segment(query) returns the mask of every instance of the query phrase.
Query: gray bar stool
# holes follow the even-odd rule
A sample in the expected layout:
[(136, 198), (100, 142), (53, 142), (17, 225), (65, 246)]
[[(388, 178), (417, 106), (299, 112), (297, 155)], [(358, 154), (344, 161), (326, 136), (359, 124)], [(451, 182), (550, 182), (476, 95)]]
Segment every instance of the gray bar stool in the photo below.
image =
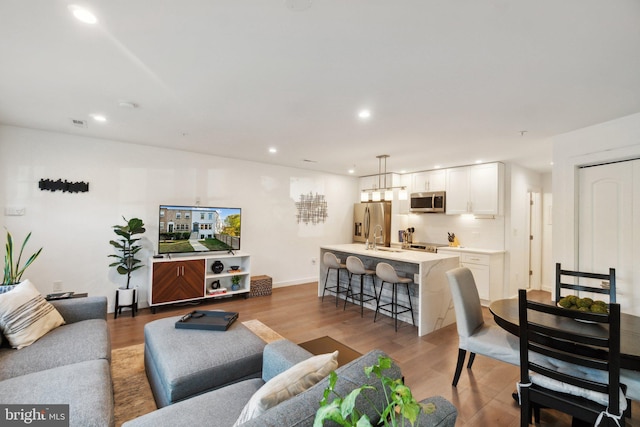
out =
[[(340, 270), (346, 270), (346, 264), (340, 263), (336, 255), (330, 252), (326, 252), (323, 256), (323, 262), (327, 269), (327, 274), (325, 280), (322, 296), (321, 300), (323, 301), (326, 290), (336, 295), (336, 308), (338, 305), (338, 300), (339, 294), (348, 292), (346, 287), (344, 290), (340, 288)], [(327, 286), (327, 282), (332, 269), (336, 269), (336, 286)]]
[[(348, 256), (346, 260), (346, 267), (349, 273), (349, 281), (345, 298), (344, 309), (346, 309), (347, 301), (349, 297), (352, 299), (352, 303), (356, 304), (354, 297), (359, 297), (361, 312), (361, 317), (363, 317), (363, 304), (374, 299), (377, 307), (377, 295), (375, 281), (375, 270), (366, 269), (362, 261), (358, 257), (352, 256)], [(360, 277), (360, 289), (358, 293), (354, 293), (351, 285), (354, 274)], [(373, 289), (373, 295), (369, 294), (365, 292), (365, 283), (364, 281), (366, 276), (372, 277), (371, 278)]]
[[(411, 312), (412, 322), (415, 327), (414, 313), (413, 312), (409, 287), (409, 283), (413, 283), (412, 279), (398, 276), (394, 267), (387, 263), (382, 262), (377, 264), (376, 269), (376, 275), (382, 280), (380, 293), (377, 300), (378, 302), (374, 319), (375, 323), (377, 315), (380, 310), (390, 313), (395, 322), (395, 330), (398, 331), (398, 314), (406, 312)], [(397, 291), (398, 284), (406, 284), (409, 306), (398, 304)], [(390, 303), (380, 304), (380, 300), (385, 282), (392, 284), (392, 300)]]

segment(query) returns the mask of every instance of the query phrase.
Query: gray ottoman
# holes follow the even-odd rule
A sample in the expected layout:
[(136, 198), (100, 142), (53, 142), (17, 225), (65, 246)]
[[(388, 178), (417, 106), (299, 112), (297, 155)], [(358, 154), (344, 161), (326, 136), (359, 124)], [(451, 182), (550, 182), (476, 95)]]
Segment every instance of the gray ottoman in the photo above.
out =
[(227, 331), (176, 329), (175, 322), (181, 317), (177, 316), (158, 320), (147, 323), (144, 328), (145, 344), (144, 356), (146, 373), (157, 405), (160, 408), (213, 389), (250, 378), (260, 378), (262, 369), (262, 354), (266, 343), (237, 320)]

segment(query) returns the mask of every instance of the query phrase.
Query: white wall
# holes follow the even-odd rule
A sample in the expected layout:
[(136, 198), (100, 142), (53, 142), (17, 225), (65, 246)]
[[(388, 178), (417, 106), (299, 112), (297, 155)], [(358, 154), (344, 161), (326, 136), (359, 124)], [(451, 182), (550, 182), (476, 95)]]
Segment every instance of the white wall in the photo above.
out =
[(553, 205), (552, 182), (552, 173), (542, 175), (543, 190), (542, 226), (543, 241), (542, 260), (542, 289), (550, 292), (555, 289), (555, 264), (553, 260), (552, 248), (553, 244), (553, 232), (552, 209)]
[[(110, 226), (122, 222), (122, 216), (143, 218), (148, 229), (144, 236), (145, 258), (156, 252), (157, 246), (159, 204), (195, 204), (198, 197), (202, 206), (242, 207), (242, 250), (252, 254), (252, 275), (267, 274), (273, 278), (275, 287), (317, 280), (318, 268), (311, 260), (319, 256), (319, 245), (351, 242), (352, 202), (358, 197), (357, 178), (342, 176), (133, 144), (0, 125), (0, 215), (8, 207), (25, 207), (25, 216), (1, 216), (0, 225), (7, 228), (20, 243), (29, 231), (33, 232), (27, 251), (33, 251), (42, 246), (45, 250), (25, 274), (44, 294), (52, 291), (54, 281), (62, 281), (64, 290), (107, 296), (112, 311), (114, 290), (125, 283), (125, 278), (108, 267), (112, 248), (108, 242), (115, 236)], [(315, 226), (296, 223), (296, 203), (301, 193), (325, 194), (328, 205), (327, 222)], [(43, 178), (90, 182), (90, 192), (73, 194), (38, 190), (38, 181)], [(146, 301), (149, 271), (147, 266), (135, 273), (134, 281), (142, 290), (141, 301)]]
[(553, 241), (553, 263), (560, 262), (570, 269), (577, 265), (576, 206), (578, 192), (576, 174), (579, 166), (640, 157), (640, 113), (631, 115), (557, 136), (553, 138), (553, 222), (554, 226)]

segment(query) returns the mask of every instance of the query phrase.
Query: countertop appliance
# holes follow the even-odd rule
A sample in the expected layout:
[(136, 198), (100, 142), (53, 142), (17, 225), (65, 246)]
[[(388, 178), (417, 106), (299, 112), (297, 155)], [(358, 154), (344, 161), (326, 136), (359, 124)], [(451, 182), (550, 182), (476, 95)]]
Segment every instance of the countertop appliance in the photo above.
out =
[(446, 195), (445, 191), (436, 191), (432, 192), (423, 192), (411, 193), (410, 202), (410, 211), (416, 213), (444, 213), (446, 206)]
[(374, 243), (374, 233), (377, 240), (375, 245), (389, 247), (391, 240), (391, 201), (383, 202), (367, 202), (354, 204), (354, 219), (353, 242)]
[(428, 243), (414, 242), (416, 243), (411, 243), (406, 249), (433, 253), (437, 253), (437, 248), (439, 247), (446, 246), (446, 244), (438, 243)]

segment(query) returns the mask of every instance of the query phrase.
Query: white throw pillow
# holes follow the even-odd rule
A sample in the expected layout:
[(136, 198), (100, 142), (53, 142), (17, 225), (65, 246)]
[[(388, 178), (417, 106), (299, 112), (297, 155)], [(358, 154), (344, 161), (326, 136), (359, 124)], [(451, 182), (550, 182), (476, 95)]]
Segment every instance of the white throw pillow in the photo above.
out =
[(257, 417), (270, 408), (293, 397), (311, 387), (329, 375), (329, 373), (337, 368), (338, 364), (337, 359), (338, 355), (338, 351), (335, 352), (314, 356), (297, 364), (285, 371), (274, 377), (266, 383), (251, 397), (250, 401), (246, 404), (234, 426), (238, 426), (251, 419)]
[(0, 295), (0, 329), (13, 348), (20, 349), (26, 347), (50, 331), (65, 323), (62, 317), (52, 304), (47, 302), (31, 282), (25, 280), (10, 291)]

